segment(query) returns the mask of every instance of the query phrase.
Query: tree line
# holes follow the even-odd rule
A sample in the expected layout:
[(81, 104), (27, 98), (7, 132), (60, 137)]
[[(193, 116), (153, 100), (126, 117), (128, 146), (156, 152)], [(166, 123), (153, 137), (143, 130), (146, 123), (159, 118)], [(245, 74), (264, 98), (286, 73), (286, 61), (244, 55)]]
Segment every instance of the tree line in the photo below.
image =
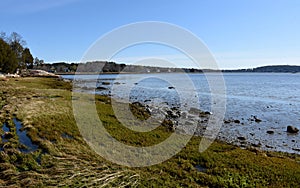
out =
[(270, 66), (265, 66), (253, 68), (245, 69), (227, 70), (223, 70), (223, 72), (248, 72), (266, 72), (273, 73), (271, 72), (282, 73), (296, 73), (300, 72), (300, 66), (294, 65), (268, 65)]
[(15, 73), (18, 69), (20, 70), (25, 69), (29, 69), (33, 68), (34, 64), (39, 65), (44, 63), (43, 60), (39, 60), (36, 56), (34, 59), (28, 47), (26, 47), (26, 41), (24, 40), (23, 39), (21, 35), (15, 32), (12, 32), (8, 37), (5, 32), (1, 32), (0, 35), (0, 72), (5, 73)]

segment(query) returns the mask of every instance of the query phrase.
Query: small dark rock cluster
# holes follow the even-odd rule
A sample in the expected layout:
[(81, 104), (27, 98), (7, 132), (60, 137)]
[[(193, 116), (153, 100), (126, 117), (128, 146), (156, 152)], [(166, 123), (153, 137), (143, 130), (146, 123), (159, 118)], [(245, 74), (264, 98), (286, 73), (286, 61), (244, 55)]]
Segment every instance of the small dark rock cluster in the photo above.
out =
[(223, 121), (225, 122), (223, 123), (227, 124), (234, 123), (239, 124), (242, 122), (240, 120), (236, 119), (228, 119)]
[(262, 120), (258, 118), (257, 117), (252, 115), (248, 120), (251, 121), (256, 121), (254, 122), (258, 123), (262, 122)]
[(195, 125), (197, 126), (201, 124), (207, 124), (209, 116), (213, 113), (206, 111), (202, 111), (196, 108), (191, 108), (188, 110), (183, 110), (178, 107), (171, 107), (167, 105), (169, 104), (162, 103), (162, 106), (156, 105), (151, 105), (151, 100), (147, 99), (148, 100), (144, 100), (144, 103), (136, 102), (131, 103), (130, 108), (132, 112), (137, 118), (142, 119), (146, 119), (150, 117), (150, 116), (161, 121), (161, 125), (167, 127), (174, 132), (177, 128), (179, 132), (183, 132), (187, 134), (193, 134), (193, 129)]

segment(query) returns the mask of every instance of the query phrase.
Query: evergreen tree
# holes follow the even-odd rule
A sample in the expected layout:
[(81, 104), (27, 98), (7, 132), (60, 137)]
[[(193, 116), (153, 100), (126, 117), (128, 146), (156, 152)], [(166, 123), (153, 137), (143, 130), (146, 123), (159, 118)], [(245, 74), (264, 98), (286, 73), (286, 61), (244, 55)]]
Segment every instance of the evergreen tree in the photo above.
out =
[(9, 44), (7, 44), (1, 37), (0, 40), (0, 72), (7, 73), (14, 73), (18, 67), (18, 62), (15, 54), (12, 50)]
[[(0, 71), (5, 73), (10, 72), (15, 72), (17, 68), (24, 69), (29, 68), (33, 68), (33, 66), (34, 60), (29, 48), (24, 48), (24, 45), (26, 45), (26, 43), (22, 38), (22, 36), (15, 32), (11, 33), (11, 34), (8, 38), (5, 32), (1, 32), (0, 34), (1, 46)], [(44, 62), (40, 59), (38, 63), (42, 63)], [(7, 48), (8, 46), (10, 49), (9, 51)]]
[(30, 50), (28, 49), (30, 48), (25, 48), (22, 53), (22, 66), (24, 66), (20, 68), (24, 68), (26, 67), (30, 69), (34, 68), (33, 67), (33, 60), (34, 60), (32, 55), (31, 54)]

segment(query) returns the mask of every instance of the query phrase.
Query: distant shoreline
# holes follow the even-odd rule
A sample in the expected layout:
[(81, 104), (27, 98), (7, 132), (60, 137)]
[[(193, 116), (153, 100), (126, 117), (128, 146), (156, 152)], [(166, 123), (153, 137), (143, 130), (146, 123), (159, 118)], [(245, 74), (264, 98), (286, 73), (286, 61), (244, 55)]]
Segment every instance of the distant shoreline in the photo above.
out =
[[(100, 73), (96, 72), (76, 72), (78, 73), (73, 72), (69, 73), (71, 72), (66, 73), (62, 72), (54, 73), (57, 75), (93, 75), (103, 74), (107, 75), (112, 74), (181, 74), (186, 73), (188, 72), (158, 72), (160, 73), (154, 72), (147, 73), (139, 72), (103, 72)], [(202, 72), (188, 73), (189, 74), (199, 74), (216, 73), (220, 73), (224, 74), (231, 73), (251, 74), (251, 73), (256, 74), (266, 74), (264, 73), (270, 74), (274, 73), (281, 74), (300, 74), (300, 72), (227, 72), (227, 71), (225, 72), (221, 71), (223, 72), (218, 71), (220, 72), (209, 71), (211, 72)]]
[(62, 63), (45, 64), (33, 67), (33, 69), (39, 69), (54, 73), (61, 75), (72, 75), (79, 70), (83, 73), (75, 73), (78, 74), (99, 74), (95, 70), (101, 71), (101, 74), (135, 74), (139, 73), (143, 74), (164, 73), (203, 73), (203, 72), (207, 73), (211, 72), (236, 73), (262, 72), (277, 73), (296, 73), (300, 72), (300, 66), (296, 65), (273, 65), (263, 66), (254, 68), (238, 69), (224, 70), (209, 69), (185, 68), (159, 67), (149, 66), (135, 65), (119, 64), (114, 62), (100, 61), (94, 61), (96, 62), (76, 63), (68, 63), (60, 62)]

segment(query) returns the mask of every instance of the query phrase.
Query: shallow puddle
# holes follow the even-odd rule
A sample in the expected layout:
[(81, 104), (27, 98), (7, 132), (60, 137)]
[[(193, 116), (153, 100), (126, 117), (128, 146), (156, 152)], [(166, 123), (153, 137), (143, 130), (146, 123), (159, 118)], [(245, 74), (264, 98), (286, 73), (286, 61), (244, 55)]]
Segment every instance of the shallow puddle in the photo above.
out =
[(24, 153), (27, 153), (35, 151), (38, 149), (38, 145), (32, 143), (31, 139), (27, 136), (27, 131), (25, 130), (21, 131), (22, 127), (22, 123), (15, 118), (14, 117), (13, 121), (16, 127), (18, 138), (19, 136), (19, 142), (22, 144), (26, 146), (26, 148), (20, 148), (20, 151)]
[(62, 133), (61, 135), (63, 138), (70, 139), (74, 139), (74, 137), (66, 133)]
[(204, 174), (207, 170), (208, 169), (200, 165), (195, 165), (196, 170), (200, 172), (204, 172)]
[[(5, 135), (5, 133), (10, 131), (9, 127), (8, 127), (7, 123), (4, 123), (2, 127), (3, 132), (4, 131), (3, 135), (1, 135), (1, 142), (4, 143), (8, 142), (8, 138), (7, 140), (4, 135)], [(3, 147), (1, 145), (0, 150), (1, 151), (3, 151)]]
[(4, 123), (2, 128), (4, 132), (9, 132), (10, 130), (7, 124), (8, 123)]

